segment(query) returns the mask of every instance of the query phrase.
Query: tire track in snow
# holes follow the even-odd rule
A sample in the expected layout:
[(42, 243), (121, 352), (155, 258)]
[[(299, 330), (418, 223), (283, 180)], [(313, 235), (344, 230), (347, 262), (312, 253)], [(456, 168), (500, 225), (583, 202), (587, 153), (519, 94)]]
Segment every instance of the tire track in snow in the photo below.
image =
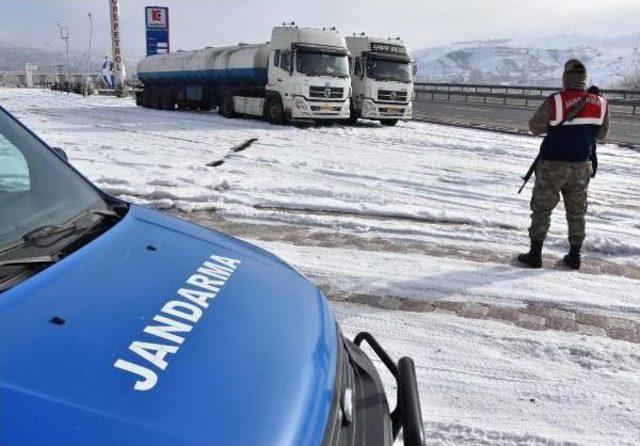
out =
[(104, 128), (124, 132), (134, 133), (157, 138), (174, 140), (199, 144), (207, 144), (206, 142), (190, 139), (172, 136), (157, 133), (153, 132), (143, 131), (131, 129), (124, 126), (117, 125), (95, 124), (95, 127), (100, 128)]
[[(310, 227), (292, 224), (273, 224), (255, 223), (251, 220), (236, 221), (220, 217), (208, 212), (186, 212), (172, 211), (172, 213), (182, 218), (229, 233), (238, 237), (273, 242), (282, 241), (301, 246), (314, 246), (332, 248), (351, 248), (366, 251), (388, 252), (405, 254), (412, 253), (467, 260), (479, 263), (495, 263), (516, 266), (514, 253), (496, 251), (480, 247), (461, 246), (454, 244), (435, 244), (413, 239), (398, 237), (366, 236), (350, 233), (339, 232), (333, 227), (314, 227), (315, 231), (310, 231)], [(640, 280), (640, 265), (622, 264), (591, 256), (587, 253), (584, 257), (582, 268), (577, 274), (610, 275)], [(563, 269), (561, 258), (546, 253), (543, 262), (543, 269)], [(377, 220), (391, 218), (387, 216), (355, 214), (349, 216), (360, 218)], [(452, 222), (417, 220), (426, 224), (450, 224)], [(410, 217), (398, 216), (398, 220), (417, 221)], [(263, 223), (266, 218), (259, 218)]]

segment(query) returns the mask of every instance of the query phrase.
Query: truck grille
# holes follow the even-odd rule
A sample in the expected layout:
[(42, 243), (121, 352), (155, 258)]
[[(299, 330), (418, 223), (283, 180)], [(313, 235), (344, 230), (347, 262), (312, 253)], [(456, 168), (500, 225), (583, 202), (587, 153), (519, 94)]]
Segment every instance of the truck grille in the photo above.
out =
[(344, 91), (344, 89), (339, 87), (315, 86), (310, 86), (310, 90), (309, 94), (310, 98), (335, 99), (342, 99)]
[(406, 102), (407, 98), (407, 91), (398, 91), (382, 90), (378, 90), (378, 100), (383, 101), (397, 101)]

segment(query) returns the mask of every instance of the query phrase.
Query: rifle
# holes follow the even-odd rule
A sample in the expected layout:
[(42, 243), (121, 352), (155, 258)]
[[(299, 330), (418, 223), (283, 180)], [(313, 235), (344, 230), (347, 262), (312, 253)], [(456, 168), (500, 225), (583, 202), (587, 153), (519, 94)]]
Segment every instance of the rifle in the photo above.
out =
[(540, 158), (540, 154), (538, 154), (532, 163), (526, 174), (522, 177), (523, 181), (524, 181), (517, 193), (520, 194), (531, 177), (536, 168), (538, 162)]
[[(586, 105), (588, 98), (589, 93), (587, 93), (569, 110), (566, 116), (557, 126), (561, 126), (566, 122), (573, 120), (583, 109)], [(540, 158), (540, 152), (534, 160), (526, 174), (522, 178), (524, 182), (518, 191), (518, 194), (520, 194), (534, 172), (536, 168)]]

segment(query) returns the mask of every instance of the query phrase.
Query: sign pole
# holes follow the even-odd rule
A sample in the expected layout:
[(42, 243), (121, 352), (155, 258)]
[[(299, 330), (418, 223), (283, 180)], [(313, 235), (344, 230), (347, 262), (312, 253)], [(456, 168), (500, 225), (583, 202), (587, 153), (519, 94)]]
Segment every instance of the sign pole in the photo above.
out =
[(118, 97), (124, 97), (125, 93), (125, 88), (124, 84), (125, 76), (125, 70), (121, 48), (121, 32), (119, 20), (119, 14), (120, 10), (119, 5), (119, 0), (109, 0), (111, 31), (113, 59), (113, 69), (115, 80), (115, 89)]

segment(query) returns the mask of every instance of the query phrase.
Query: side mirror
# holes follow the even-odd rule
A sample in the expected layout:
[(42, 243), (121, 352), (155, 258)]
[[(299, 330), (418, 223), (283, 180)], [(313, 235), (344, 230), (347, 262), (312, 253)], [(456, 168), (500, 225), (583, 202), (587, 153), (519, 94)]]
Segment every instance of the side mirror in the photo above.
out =
[(412, 66), (412, 72), (413, 76), (416, 76), (418, 72), (418, 67), (417, 63), (413, 63)]
[(68, 161), (68, 157), (66, 153), (62, 148), (58, 147), (51, 147), (51, 148), (56, 154), (57, 155), (65, 161)]
[(360, 58), (356, 58), (354, 62), (353, 68), (353, 72), (355, 76), (362, 78), (363, 74), (363, 70), (362, 59)]

